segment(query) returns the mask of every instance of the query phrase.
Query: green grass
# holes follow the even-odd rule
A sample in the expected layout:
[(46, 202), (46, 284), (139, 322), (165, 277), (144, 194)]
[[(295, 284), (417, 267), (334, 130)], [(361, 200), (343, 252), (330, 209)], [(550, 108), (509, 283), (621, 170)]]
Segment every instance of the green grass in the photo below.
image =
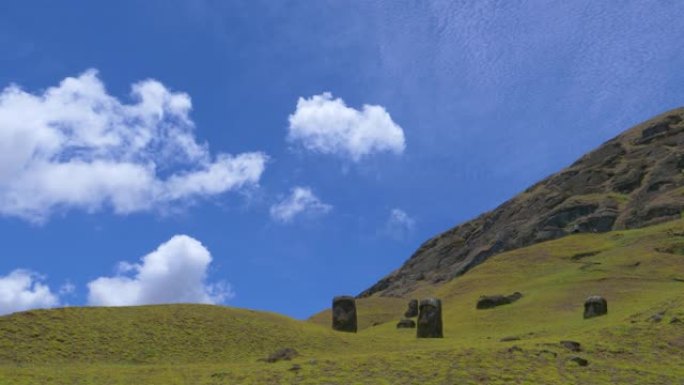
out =
[[(308, 321), (298, 321), (275, 314), (215, 306), (177, 305), (121, 308), (73, 308), (26, 312), (0, 318), (0, 384), (429, 384), (615, 384), (678, 384), (684, 376), (684, 256), (684, 220), (638, 230), (576, 235), (495, 256), (462, 277), (437, 287), (425, 284), (407, 298), (372, 297), (358, 301), (360, 333), (351, 334), (331, 332), (329, 311), (320, 312)], [(416, 340), (414, 330), (397, 330), (394, 325), (401, 317), (408, 299), (435, 295), (443, 300), (445, 339)], [(489, 310), (475, 310), (475, 303), (481, 294), (506, 294), (521, 291), (525, 297), (513, 304)], [(608, 299), (609, 315), (585, 321), (581, 316), (584, 298), (597, 293)], [(282, 347), (293, 347), (302, 353), (294, 361), (269, 364), (257, 360)], [(563, 338), (581, 342), (584, 350), (574, 354), (558, 345)], [(580, 367), (567, 358), (576, 354), (589, 360), (590, 366)], [(663, 320), (657, 324), (648, 319), (657, 312), (664, 312)], [(501, 342), (503, 337), (519, 337), (519, 341)], [(302, 367), (297, 371), (290, 370), (294, 363)], [(682, 319), (683, 323), (669, 323), (674, 318)]]

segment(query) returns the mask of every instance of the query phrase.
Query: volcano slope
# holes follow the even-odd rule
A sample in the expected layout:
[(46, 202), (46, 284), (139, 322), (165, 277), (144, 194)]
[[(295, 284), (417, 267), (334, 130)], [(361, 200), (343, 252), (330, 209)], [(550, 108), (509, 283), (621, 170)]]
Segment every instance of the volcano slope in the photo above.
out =
[[(361, 330), (356, 334), (331, 332), (329, 310), (306, 321), (298, 321), (274, 314), (203, 305), (173, 305), (126, 308), (72, 308), (24, 312), (0, 318), (0, 384), (479, 384), (571, 384), (675, 384), (684, 378), (684, 300), (684, 221), (677, 220), (646, 228), (595, 234), (579, 234), (496, 255), (460, 278), (441, 285), (424, 285), (410, 297), (439, 296), (443, 301), (445, 339), (415, 339), (415, 330), (394, 328), (405, 309), (407, 299), (376, 297), (358, 299)], [(474, 308), (480, 295), (521, 291), (524, 296), (513, 304), (486, 310)], [(583, 299), (596, 293), (608, 299), (609, 314), (588, 320), (582, 318)], [(285, 346), (301, 353), (294, 360), (268, 363), (257, 360)], [(580, 342), (582, 351), (573, 353), (560, 345), (561, 339)], [(584, 368), (570, 359), (575, 355), (589, 361)]]
[(678, 218), (684, 206), (684, 122), (684, 109), (676, 109), (665, 113), (630, 129), (584, 156), (568, 168), (541, 181), (492, 211), (451, 229), (425, 242), (403, 266), (362, 293), (361, 298), (377, 294), (385, 296), (401, 296), (413, 290), (424, 281), (432, 284), (453, 279), (498, 253), (565, 236), (572, 233), (602, 232), (642, 227)]
[[(270, 313), (203, 305), (174, 305), (116, 308), (69, 308), (26, 312), (0, 317), (0, 384), (426, 384), (665, 384), (682, 383), (684, 368), (684, 220), (680, 219), (684, 200), (684, 122), (682, 109), (661, 115), (620, 135), (558, 174), (549, 177), (493, 211), (427, 241), (403, 267), (363, 293), (358, 300), (359, 334), (337, 333), (330, 330), (330, 310), (323, 311), (305, 322)], [(413, 329), (395, 329), (410, 298), (441, 297), (444, 311), (444, 339), (417, 339)], [(476, 302), (481, 295), (508, 294), (521, 291), (523, 297), (511, 305), (477, 311)], [(589, 295), (601, 295), (608, 300), (608, 315), (585, 320), (582, 316), (583, 302)], [(291, 361), (269, 363), (259, 360), (282, 348), (295, 348), (300, 354)], [(560, 345), (561, 340), (579, 341), (582, 350), (576, 353)]]

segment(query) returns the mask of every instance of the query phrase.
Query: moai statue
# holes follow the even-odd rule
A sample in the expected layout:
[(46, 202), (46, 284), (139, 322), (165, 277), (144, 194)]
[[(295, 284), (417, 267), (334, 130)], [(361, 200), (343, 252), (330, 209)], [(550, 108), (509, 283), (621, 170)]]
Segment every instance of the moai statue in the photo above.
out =
[(351, 296), (339, 296), (333, 298), (332, 315), (332, 324), (333, 330), (357, 333), (357, 317), (355, 299)]
[(396, 326), (397, 329), (408, 328), (414, 328), (416, 327), (416, 323), (414, 320), (410, 319), (403, 319), (399, 321)]
[(420, 300), (417, 330), (417, 338), (443, 338), (442, 314), (441, 300), (434, 298)]
[(589, 296), (585, 302), (584, 307), (584, 319), (591, 318), (607, 314), (607, 301), (603, 297), (599, 296)]
[(408, 304), (408, 308), (404, 315), (405, 318), (412, 318), (418, 316), (419, 309), (418, 308), (418, 300), (414, 299), (411, 299)]

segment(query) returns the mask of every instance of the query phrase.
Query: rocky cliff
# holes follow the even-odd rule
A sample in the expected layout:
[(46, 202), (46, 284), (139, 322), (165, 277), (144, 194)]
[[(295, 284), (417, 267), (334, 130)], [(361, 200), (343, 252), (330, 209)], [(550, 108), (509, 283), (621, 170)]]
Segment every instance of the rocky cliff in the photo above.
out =
[(409, 292), (422, 280), (437, 283), (455, 278), (495, 254), (574, 233), (608, 231), (641, 227), (679, 218), (684, 205), (684, 108), (665, 113), (626, 131), (581, 158), (569, 167), (539, 182), (494, 210), (453, 228), (425, 242), (404, 265), (359, 295), (365, 297), (377, 294), (384, 296), (400, 296)]

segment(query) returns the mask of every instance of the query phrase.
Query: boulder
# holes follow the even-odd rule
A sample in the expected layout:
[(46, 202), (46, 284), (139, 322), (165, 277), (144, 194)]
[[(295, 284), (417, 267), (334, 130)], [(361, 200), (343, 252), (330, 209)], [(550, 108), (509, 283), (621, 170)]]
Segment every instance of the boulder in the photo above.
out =
[(298, 356), (298, 352), (294, 349), (290, 348), (283, 348), (275, 352), (270, 355), (266, 359), (262, 359), (262, 361), (273, 363), (283, 360), (289, 361)]
[(579, 342), (567, 340), (563, 340), (565, 341), (560, 341), (560, 345), (574, 352), (580, 352), (581, 350), (581, 345)]
[(555, 352), (547, 349), (543, 349), (536, 353), (537, 356), (540, 357), (544, 357), (548, 356), (548, 357), (553, 359), (557, 358), (558, 354)]
[(414, 320), (408, 319), (403, 319), (399, 321), (396, 326), (398, 329), (401, 328), (414, 328), (416, 327), (416, 323)]
[(404, 315), (405, 318), (412, 318), (418, 316), (419, 311), (418, 306), (418, 300), (414, 299), (411, 299), (408, 304), (408, 308)]
[(658, 323), (662, 321), (665, 314), (665, 311), (661, 311), (649, 317), (649, 321), (653, 322), (654, 323)]
[(353, 296), (339, 296), (333, 298), (332, 315), (332, 330), (357, 333), (357, 316), (355, 300)]
[(519, 292), (516, 292), (507, 296), (501, 295), (481, 296), (477, 303), (476, 308), (479, 309), (488, 309), (503, 305), (510, 304), (520, 299), (523, 295)]
[(417, 338), (443, 338), (442, 310), (441, 305), (441, 300), (434, 298), (430, 298), (419, 301), (419, 314), (417, 326)]
[(580, 366), (585, 367), (583, 366), (588, 366), (589, 364), (588, 360), (578, 356), (573, 356), (568, 359), (571, 362), (573, 362)]
[(607, 301), (603, 297), (599, 296), (589, 296), (585, 302), (584, 307), (584, 319), (586, 319), (604, 315), (607, 314), (608, 309), (607, 306)]

